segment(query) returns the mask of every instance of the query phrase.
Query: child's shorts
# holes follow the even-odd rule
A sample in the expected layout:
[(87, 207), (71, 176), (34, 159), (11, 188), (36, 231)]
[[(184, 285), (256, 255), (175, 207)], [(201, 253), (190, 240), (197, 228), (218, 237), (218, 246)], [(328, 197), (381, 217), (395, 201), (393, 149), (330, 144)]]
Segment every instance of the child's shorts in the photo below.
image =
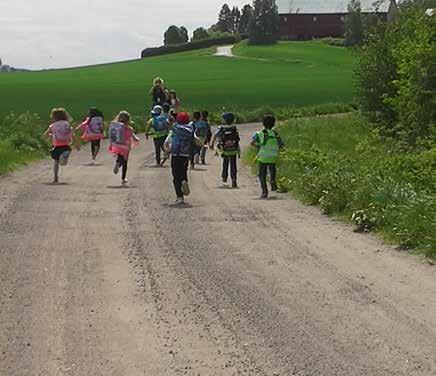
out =
[(68, 153), (68, 155), (71, 151), (72, 150), (70, 146), (59, 146), (51, 149), (51, 155), (52, 159), (59, 161), (63, 153)]

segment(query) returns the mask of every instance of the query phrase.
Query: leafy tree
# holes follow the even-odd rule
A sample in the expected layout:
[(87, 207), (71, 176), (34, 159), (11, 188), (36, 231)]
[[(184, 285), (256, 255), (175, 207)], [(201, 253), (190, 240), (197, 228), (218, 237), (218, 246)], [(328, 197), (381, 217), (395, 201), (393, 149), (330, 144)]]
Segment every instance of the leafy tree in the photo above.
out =
[(253, 16), (251, 19), (249, 30), (249, 41), (253, 44), (271, 44), (277, 41), (279, 34), (280, 20), (278, 12), (278, 8), (275, 0), (254, 0), (253, 4), (254, 6)]
[(241, 16), (240, 18), (238, 32), (241, 34), (248, 34), (251, 21), (254, 11), (252, 6), (248, 4), (243, 7), (243, 8), (241, 12)]
[(181, 39), (181, 43), (185, 43), (189, 42), (189, 37), (188, 30), (183, 26), (180, 27)]
[(241, 17), (241, 13), (238, 7), (233, 7), (231, 12), (232, 20), (232, 32), (234, 33), (238, 32), (239, 28), (240, 21)]
[(364, 39), (364, 30), (362, 13), (360, 0), (351, 0), (348, 6), (348, 14), (346, 18), (345, 25), (345, 38), (347, 46), (357, 46), (362, 44)]
[(192, 41), (196, 41), (200, 40), (209, 39), (210, 37), (210, 35), (207, 30), (201, 27), (199, 28), (197, 28), (193, 33)]
[(177, 26), (173, 25), (171, 25), (164, 34), (164, 45), (167, 46), (172, 45), (176, 45), (182, 43), (182, 37), (180, 29)]
[(396, 138), (404, 148), (416, 148), (434, 143), (436, 116), (436, 16), (429, 17), (425, 14), (419, 1), (411, 2), (401, 4), (398, 21), (386, 24), (379, 24), (377, 31), (370, 36), (367, 43), (362, 50), (357, 72), (359, 95), (359, 100), (363, 110), (370, 115), (371, 120), (375, 121), (378, 129), (384, 134)]
[(224, 4), (221, 10), (220, 11), (217, 24), (216, 24), (218, 31), (225, 32), (232, 32), (233, 30), (233, 23), (232, 12), (228, 4)]

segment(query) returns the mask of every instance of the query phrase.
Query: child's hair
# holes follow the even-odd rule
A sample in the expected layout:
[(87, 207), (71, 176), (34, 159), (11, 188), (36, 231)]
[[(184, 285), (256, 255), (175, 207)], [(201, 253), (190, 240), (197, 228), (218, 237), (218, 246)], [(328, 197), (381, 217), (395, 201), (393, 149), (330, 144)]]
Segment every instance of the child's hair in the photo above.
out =
[(115, 121), (122, 123), (126, 125), (130, 123), (131, 119), (131, 115), (126, 111), (122, 111), (116, 116)]
[(263, 119), (263, 124), (265, 128), (270, 129), (274, 128), (276, 121), (275, 117), (272, 115), (265, 115)]
[(201, 118), (201, 112), (199, 111), (194, 111), (193, 114), (193, 119), (196, 120), (200, 120)]
[(201, 115), (203, 119), (207, 119), (209, 115), (209, 112), (205, 110), (201, 112)]
[(94, 118), (95, 117), (104, 117), (102, 111), (99, 110), (95, 107), (91, 107), (89, 110), (88, 115), (90, 119)]
[(163, 104), (162, 108), (164, 113), (169, 113), (171, 108), (170, 109), (170, 105), (166, 103), (164, 104)]
[(164, 84), (164, 82), (162, 78), (158, 77), (157, 77), (155, 78), (154, 78), (153, 82), (153, 86), (162, 85)]
[(236, 119), (234, 114), (230, 112), (225, 112), (222, 117), (226, 125), (232, 125), (235, 121)]
[(177, 98), (177, 94), (175, 90), (170, 90), (169, 94), (174, 96), (174, 98)]
[(52, 120), (53, 121), (69, 121), (69, 115), (67, 111), (63, 108), (53, 108), (51, 111), (50, 117)]

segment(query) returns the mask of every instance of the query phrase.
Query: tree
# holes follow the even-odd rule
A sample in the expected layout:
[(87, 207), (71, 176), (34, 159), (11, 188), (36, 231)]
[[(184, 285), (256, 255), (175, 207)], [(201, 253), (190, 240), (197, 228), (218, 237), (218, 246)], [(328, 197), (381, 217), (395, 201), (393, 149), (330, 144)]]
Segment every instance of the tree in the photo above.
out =
[(238, 7), (234, 6), (236, 7), (233, 7), (231, 12), (232, 22), (232, 31), (233, 33), (237, 33), (239, 29), (239, 26), (241, 17), (241, 13)]
[(224, 4), (221, 10), (220, 11), (218, 18), (217, 27), (218, 31), (225, 32), (232, 32), (233, 26), (232, 12), (228, 4)]
[(345, 21), (345, 38), (347, 46), (358, 46), (362, 45), (364, 38), (364, 29), (362, 16), (362, 12), (360, 0), (351, 0), (348, 6), (348, 14)]
[(251, 19), (249, 30), (249, 41), (253, 44), (272, 44), (277, 41), (279, 34), (280, 20), (278, 12), (278, 8), (275, 0), (254, 0), (254, 7), (253, 16)]
[(181, 38), (182, 42), (180, 43), (185, 43), (189, 42), (189, 38), (188, 29), (187, 31), (186, 27), (182, 26), (180, 28), (181, 37), (183, 38)]
[(192, 41), (195, 41), (202, 40), (210, 38), (210, 35), (207, 30), (201, 27), (199, 28), (197, 28), (193, 33)]
[(167, 30), (164, 35), (164, 44), (165, 46), (181, 44), (186, 43), (189, 41), (188, 31), (187, 30), (184, 26), (180, 27), (180, 28), (174, 25), (171, 25)]
[(240, 18), (238, 32), (241, 34), (248, 34), (249, 32), (249, 28), (251, 20), (253, 16), (253, 11), (254, 13), (253, 7), (248, 4), (243, 7)]

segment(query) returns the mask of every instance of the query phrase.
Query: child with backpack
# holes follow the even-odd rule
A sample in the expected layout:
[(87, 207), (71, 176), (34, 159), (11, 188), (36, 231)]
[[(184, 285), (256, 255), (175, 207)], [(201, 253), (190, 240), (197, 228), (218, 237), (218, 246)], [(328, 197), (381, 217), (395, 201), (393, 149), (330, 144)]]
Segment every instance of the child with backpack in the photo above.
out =
[(184, 197), (190, 195), (190, 190), (188, 182), (188, 169), (193, 147), (195, 145), (202, 146), (201, 141), (196, 137), (192, 126), (189, 122), (189, 115), (183, 112), (178, 114), (177, 121), (165, 142), (165, 147), (171, 154), (171, 164), (174, 186), (177, 198), (176, 200), (176, 204), (184, 204)]
[(44, 136), (51, 138), (52, 142), (51, 156), (54, 161), (54, 170), (53, 168), (54, 175), (53, 184), (59, 184), (59, 167), (67, 165), (70, 154), (72, 150), (71, 146), (74, 142), (78, 151), (80, 149), (69, 121), (69, 116), (67, 112), (64, 108), (53, 108), (50, 116), (52, 123), (48, 128), (44, 134)]
[(89, 111), (88, 115), (83, 123), (79, 125), (76, 129), (82, 131), (81, 139), (85, 141), (89, 141), (91, 144), (91, 149), (92, 163), (94, 163), (100, 150), (101, 144), (101, 140), (105, 137), (104, 128), (104, 116), (102, 112), (93, 106)]
[(127, 175), (128, 161), (131, 148), (136, 144), (139, 143), (139, 139), (135, 134), (133, 128), (129, 125), (131, 121), (131, 117), (129, 113), (125, 111), (121, 111), (112, 122), (109, 129), (110, 143), (109, 151), (117, 158), (115, 164), (113, 172), (117, 175), (121, 167), (122, 171), (122, 185), (128, 184)]
[[(161, 167), (161, 155), (163, 151), (165, 153), (164, 147), (164, 143), (168, 135), (170, 128), (170, 120), (168, 115), (163, 112), (163, 107), (159, 106), (155, 106), (151, 113), (151, 118), (148, 123), (145, 131), (147, 140), (149, 139), (150, 133), (153, 137), (155, 149), (156, 167)], [(165, 105), (166, 110), (167, 109), (167, 105)]]
[[(195, 111), (193, 114), (193, 119), (191, 123), (191, 125), (193, 128), (195, 135), (202, 140), (203, 144), (205, 140), (205, 138), (202, 139), (200, 136), (202, 132), (200, 128), (201, 113), (199, 111)], [(197, 146), (193, 146), (192, 151), (192, 153), (190, 163), (191, 169), (195, 169), (195, 165), (199, 164), (201, 148)]]
[(251, 143), (252, 146), (258, 149), (256, 160), (257, 160), (259, 167), (259, 178), (262, 191), (261, 198), (268, 198), (267, 175), (268, 169), (270, 173), (271, 191), (277, 191), (277, 184), (276, 179), (277, 169), (277, 165), (280, 149), (284, 148), (284, 145), (278, 133), (274, 129), (276, 121), (275, 117), (271, 115), (265, 115), (263, 121), (264, 129), (257, 132), (253, 135)]
[(229, 166), (232, 183), (232, 188), (237, 188), (237, 160), (240, 155), (240, 136), (237, 127), (233, 125), (236, 116), (232, 113), (223, 113), (223, 125), (219, 127), (211, 143), (212, 150), (216, 141), (218, 138), (218, 149), (223, 159), (222, 178), (223, 183), (227, 183), (229, 172)]
[(173, 110), (177, 117), (177, 115), (178, 111), (179, 113), (180, 103), (180, 99), (179, 99), (175, 90), (170, 90), (169, 93), (169, 102), (171, 110)]
[[(200, 160), (202, 165), (206, 165), (206, 157), (207, 149), (209, 149), (205, 146), (210, 145), (212, 137), (211, 127), (209, 123), (208, 116), (209, 118), (209, 112), (207, 111), (202, 111), (201, 116), (201, 118), (199, 128), (202, 129), (199, 133), (201, 137), (199, 137), (202, 141), (205, 145), (201, 148), (200, 156)], [(204, 140), (202, 140), (203, 135), (206, 133)]]

